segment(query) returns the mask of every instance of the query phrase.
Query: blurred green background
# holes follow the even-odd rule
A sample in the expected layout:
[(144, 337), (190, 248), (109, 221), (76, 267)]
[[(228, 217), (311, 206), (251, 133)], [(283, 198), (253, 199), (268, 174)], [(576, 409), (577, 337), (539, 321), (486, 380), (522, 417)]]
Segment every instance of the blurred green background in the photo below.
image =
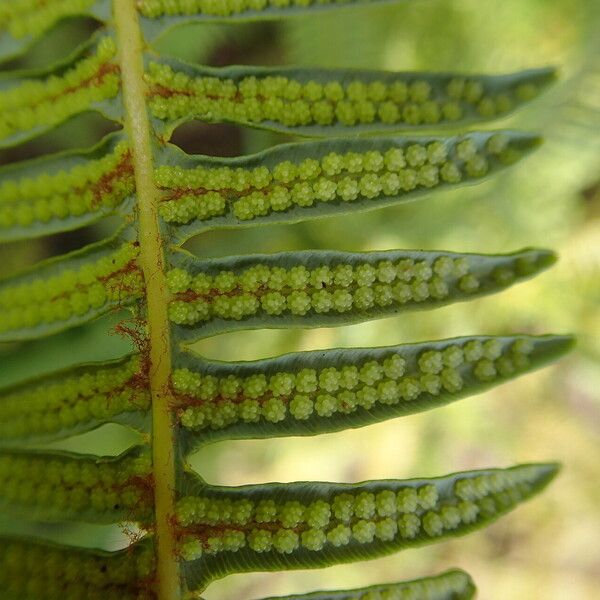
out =
[[(356, 481), (372, 478), (432, 476), (465, 469), (555, 458), (565, 464), (562, 475), (545, 494), (488, 529), (468, 537), (361, 564), (311, 571), (233, 576), (213, 585), (205, 596), (210, 600), (236, 599), (340, 587), (349, 587), (422, 576), (454, 565), (466, 569), (476, 578), (482, 600), (587, 600), (600, 597), (600, 370), (600, 77), (600, 2), (587, 0), (415, 0), (381, 8), (353, 9), (274, 24), (231, 26), (189, 26), (166, 34), (157, 45), (159, 52), (207, 64), (277, 64), (500, 73), (553, 63), (560, 68), (561, 82), (525, 110), (493, 126), (543, 131), (546, 145), (524, 163), (485, 184), (377, 212), (267, 229), (209, 233), (188, 243), (187, 249), (204, 256), (314, 248), (357, 250), (413, 248), (505, 253), (531, 244), (557, 249), (562, 259), (550, 272), (499, 295), (449, 307), (336, 329), (243, 332), (211, 338), (196, 348), (207, 357), (231, 360), (249, 360), (292, 351), (322, 348), (383, 345), (470, 334), (573, 332), (578, 335), (578, 348), (558, 365), (445, 408), (359, 430), (317, 437), (216, 444), (193, 456), (193, 464), (209, 482), (230, 485), (271, 481), (309, 480)], [(98, 360), (126, 352), (126, 341), (106, 332), (125, 315), (112, 315), (88, 327), (32, 344), (0, 348), (0, 385), (79, 360)], [(176, 131), (173, 140), (189, 152), (228, 155), (255, 151), (290, 138), (262, 132), (190, 123)], [(110, 220), (75, 233), (0, 247), (1, 274), (8, 275), (38, 259), (86, 244), (117, 225)], [(90, 145), (114, 126), (93, 115), (84, 115), (46, 136), (14, 151), (0, 153), (0, 162), (8, 162), (75, 145)], [(18, 64), (40, 64), (71, 49), (94, 30), (94, 22), (77, 20), (63, 24)], [(118, 452), (131, 443), (132, 437), (114, 426), (60, 445), (107, 453)], [(51, 537), (114, 548), (124, 537), (111, 529), (48, 528), (43, 532)], [(18, 526), (0, 522), (0, 530)]]

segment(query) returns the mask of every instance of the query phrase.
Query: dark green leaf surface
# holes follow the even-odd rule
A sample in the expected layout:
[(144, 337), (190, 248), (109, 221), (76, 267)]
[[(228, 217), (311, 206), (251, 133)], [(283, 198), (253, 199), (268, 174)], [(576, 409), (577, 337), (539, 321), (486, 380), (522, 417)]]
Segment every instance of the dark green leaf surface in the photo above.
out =
[(485, 526), (543, 489), (557, 475), (557, 464), (528, 464), (502, 470), (496, 469), (464, 472), (433, 479), (392, 480), (374, 481), (357, 484), (342, 484), (307, 482), (261, 485), (226, 488), (207, 486), (200, 481), (190, 484), (176, 510), (181, 529), (181, 553), (190, 560), (183, 570), (190, 589), (201, 589), (211, 581), (235, 572), (266, 571), (312, 568), (367, 559), (465, 534)]
[(184, 448), (192, 449), (210, 441), (225, 439), (264, 438), (280, 436), (312, 435), (362, 426), (439, 407), (470, 395), (479, 393), (555, 360), (572, 347), (573, 339), (566, 336), (508, 336), (504, 337), (472, 336), (439, 341), (370, 349), (344, 349), (295, 353), (271, 359), (239, 364), (210, 362), (185, 353), (176, 358), (173, 379), (178, 419), (182, 426)]
[(120, 209), (124, 215), (132, 211), (131, 196), (134, 186), (130, 152), (122, 132), (117, 132), (109, 135), (92, 149), (69, 151), (0, 167), (0, 242), (31, 238), (79, 228), (89, 224)]
[(141, 273), (137, 265), (138, 246), (132, 230), (125, 229), (109, 240), (88, 246), (80, 250), (42, 262), (19, 275), (0, 281), (0, 342), (38, 338), (85, 323), (113, 309), (128, 305), (141, 295)]
[(337, 69), (272, 68), (241, 66), (218, 68), (201, 67), (166, 58), (160, 62), (148, 61), (149, 109), (154, 118), (154, 127), (166, 140), (177, 125), (193, 118), (211, 122), (232, 122), (268, 129), (310, 136), (356, 135), (365, 133), (462, 127), (486, 122), (507, 114), (535, 97), (555, 79), (555, 70), (551, 67), (498, 76), (434, 73), (414, 73)]
[(99, 457), (65, 452), (34, 450), (0, 450), (0, 510), (6, 515), (42, 522), (75, 521), (95, 523), (116, 523), (122, 521), (147, 521), (151, 515), (152, 492), (150, 455), (145, 449), (138, 447), (116, 457)]
[(82, 326), (69, 329), (46, 338), (13, 344), (0, 344), (0, 363), (4, 366), (0, 373), (0, 391), (17, 386), (25, 382), (51, 375), (61, 370), (70, 369), (78, 365), (109, 361), (118, 359), (132, 353), (135, 348), (128, 329), (132, 324), (131, 313), (127, 308), (120, 311), (112, 311), (106, 315)]
[(507, 131), (486, 133), (478, 132), (457, 136), (383, 137), (356, 139), (335, 139), (278, 146), (255, 155), (230, 159), (190, 156), (170, 144), (157, 149), (160, 162), (154, 178), (162, 194), (160, 213), (164, 220), (174, 225), (173, 234), (178, 243), (209, 229), (262, 225), (266, 223), (291, 223), (312, 218), (374, 209), (401, 203), (461, 185), (478, 183), (521, 159), (539, 146), (540, 137), (529, 134)]
[(540, 272), (556, 262), (555, 254), (547, 250), (525, 249), (512, 254), (502, 255), (463, 254), (433, 251), (399, 251), (356, 253), (325, 251), (309, 251), (200, 260), (183, 251), (173, 253), (170, 260), (175, 268), (168, 273), (169, 288), (174, 296), (168, 309), (177, 340), (195, 340), (231, 330), (264, 328), (332, 326), (360, 322), (397, 314), (407, 310), (428, 309), (493, 293)]
[(118, 598), (122, 600), (137, 600), (142, 597), (150, 599), (156, 597), (150, 591), (144, 596), (137, 595), (149, 586), (154, 575), (154, 552), (151, 540), (146, 539), (120, 551), (109, 552), (101, 550), (79, 548), (19, 537), (0, 537), (0, 595), (3, 600), (62, 600), (69, 599), (94, 600), (104, 598)]
[(469, 575), (463, 571), (455, 569), (434, 576), (397, 583), (371, 586), (366, 588), (361, 588), (344, 591), (323, 591), (304, 594), (269, 598), (262, 600), (377, 600), (381, 598), (396, 600), (413, 599), (442, 600), (469, 600), (475, 596), (475, 586)]
[(114, 422), (129, 425), (139, 430), (149, 430), (148, 415), (150, 396), (147, 369), (139, 355), (133, 355), (116, 361), (84, 365), (23, 383), (0, 391), (0, 446), (12, 447), (50, 442), (93, 430), (108, 422)]

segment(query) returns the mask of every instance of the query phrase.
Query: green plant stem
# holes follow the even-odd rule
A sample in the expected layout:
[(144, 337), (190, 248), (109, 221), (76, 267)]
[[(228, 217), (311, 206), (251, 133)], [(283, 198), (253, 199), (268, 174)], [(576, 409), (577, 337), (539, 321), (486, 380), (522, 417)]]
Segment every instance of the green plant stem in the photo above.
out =
[(156, 529), (157, 581), (158, 600), (179, 600), (181, 596), (181, 583), (174, 530), (172, 526), (175, 500), (175, 482), (174, 425), (170, 408), (171, 395), (169, 381), (171, 364), (170, 347), (170, 331), (167, 312), (168, 292), (165, 279), (164, 252), (157, 211), (158, 195), (153, 182), (153, 165), (150, 130), (146, 106), (143, 73), (143, 43), (136, 9), (133, 0), (113, 0), (115, 25), (119, 42), (123, 100), (126, 111), (126, 124), (132, 144), (138, 205), (139, 224), (140, 264), (145, 278), (150, 369), (150, 386), (152, 398), (152, 442)]

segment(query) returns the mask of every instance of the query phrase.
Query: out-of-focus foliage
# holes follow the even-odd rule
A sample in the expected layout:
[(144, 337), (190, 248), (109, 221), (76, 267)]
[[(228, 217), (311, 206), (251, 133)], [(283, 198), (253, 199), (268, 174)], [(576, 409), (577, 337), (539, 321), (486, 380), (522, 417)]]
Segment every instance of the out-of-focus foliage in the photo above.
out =
[[(201, 351), (212, 358), (253, 359), (285, 352), (329, 347), (383, 345), (468, 334), (575, 332), (580, 340), (576, 351), (556, 367), (502, 386), (483, 397), (465, 400), (442, 409), (354, 431), (308, 439), (232, 443), (205, 448), (194, 460), (211, 483), (234, 484), (295, 478), (357, 481), (385, 476), (407, 477), (553, 458), (565, 463), (564, 473), (545, 497), (476, 536), (375, 561), (364, 568), (335, 567), (320, 571), (231, 577), (213, 587), (211, 600), (283, 594), (344, 584), (349, 587), (413, 577), (456, 565), (471, 573), (482, 591), (481, 600), (544, 598), (550, 600), (586, 600), (595, 596), (599, 569), (600, 506), (598, 448), (600, 437), (600, 373), (600, 313), (600, 2), (583, 0), (424, 0), (413, 3), (290, 20), (284, 24), (188, 27), (166, 36), (160, 42), (162, 52), (211, 64), (278, 64), (284, 60), (306, 66), (505, 72), (554, 63), (561, 71), (561, 82), (531, 106), (500, 124), (544, 132), (546, 146), (508, 174), (476, 187), (445, 192), (424, 203), (392, 207), (378, 212), (258, 230), (210, 233), (189, 245), (197, 253), (211, 256), (327, 247), (355, 251), (380, 250), (398, 247), (496, 253), (527, 245), (551, 246), (563, 257), (554, 269), (524, 286), (509, 289), (500, 297), (336, 329), (234, 333), (202, 342)], [(175, 140), (196, 152), (223, 154), (256, 151), (284, 138), (270, 133), (197, 126), (175, 132)], [(90, 241), (115, 223), (109, 222), (78, 233), (8, 245), (0, 249), (0, 273), (6, 276), (32, 260), (70, 249), (74, 239)], [(85, 117), (26, 148), (32, 156), (51, 148), (69, 147), (74, 128), (92, 144), (107, 127), (100, 119)], [(47, 56), (63, 54), (75, 45), (78, 28), (68, 23), (63, 34), (32, 54), (29, 64), (40, 65)], [(10, 346), (0, 349), (0, 383), (4, 383), (16, 349), (29, 357), (29, 368), (46, 353)], [(85, 329), (64, 340), (73, 361), (81, 359), (76, 342), (94, 334)], [(107, 448), (119, 429), (114, 428), (90, 440)], [(98, 534), (111, 548), (119, 544), (117, 531)], [(108, 358), (106, 344), (97, 344), (98, 354), (85, 360)], [(5, 151), (0, 163), (16, 159)]]

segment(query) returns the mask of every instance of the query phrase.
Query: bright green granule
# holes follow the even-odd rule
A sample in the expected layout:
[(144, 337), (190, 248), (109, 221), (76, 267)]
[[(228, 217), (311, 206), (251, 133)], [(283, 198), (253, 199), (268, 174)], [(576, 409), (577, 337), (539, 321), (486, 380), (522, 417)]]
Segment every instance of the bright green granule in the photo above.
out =
[(405, 539), (411, 539), (415, 538), (418, 534), (420, 530), (421, 524), (420, 520), (418, 516), (414, 514), (403, 514), (398, 520), (398, 526), (399, 532), (401, 537)]
[(279, 519), (282, 525), (286, 528), (293, 528), (304, 521), (305, 508), (299, 501), (288, 501), (281, 507), (279, 514)]
[(318, 551), (322, 549), (325, 544), (327, 540), (326, 534), (323, 530), (314, 528), (303, 532), (301, 538), (302, 546), (309, 550), (314, 551)]
[(396, 505), (399, 512), (404, 513), (414, 513), (418, 507), (418, 496), (417, 491), (413, 488), (402, 488), (396, 494)]
[(375, 536), (382, 541), (392, 541), (396, 537), (398, 530), (398, 526), (397, 521), (391, 518), (386, 518), (376, 523)]
[(277, 551), (283, 554), (290, 554), (299, 547), (299, 538), (298, 534), (291, 530), (285, 529), (280, 529), (274, 533), (272, 538), (273, 546)]
[(374, 539), (376, 531), (376, 527), (375, 523), (370, 521), (364, 520), (360, 520), (352, 526), (352, 534), (355, 539), (360, 543), (371, 543)]
[(304, 517), (308, 526), (315, 528), (325, 528), (329, 523), (331, 515), (331, 508), (329, 504), (321, 500), (318, 500), (309, 505), (306, 509)]
[(377, 514), (382, 517), (388, 517), (392, 516), (396, 514), (396, 496), (394, 492), (390, 490), (385, 490), (376, 494), (376, 500)]
[(428, 484), (417, 489), (418, 501), (419, 505), (425, 510), (434, 508), (438, 501), (438, 495), (437, 488), (433, 485)]
[(361, 492), (354, 498), (354, 513), (357, 518), (370, 519), (375, 515), (376, 508), (375, 495), (369, 492)]
[(427, 512), (423, 518), (423, 527), (425, 531), (430, 537), (434, 537), (438, 536), (442, 534), (444, 529), (444, 525), (442, 519), (437, 513), (433, 512)]
[(273, 543), (273, 537), (271, 532), (267, 530), (255, 529), (247, 536), (248, 545), (253, 551), (261, 553), (271, 550)]
[(327, 533), (327, 541), (336, 547), (346, 545), (350, 542), (352, 535), (352, 530), (347, 525), (339, 524)]

